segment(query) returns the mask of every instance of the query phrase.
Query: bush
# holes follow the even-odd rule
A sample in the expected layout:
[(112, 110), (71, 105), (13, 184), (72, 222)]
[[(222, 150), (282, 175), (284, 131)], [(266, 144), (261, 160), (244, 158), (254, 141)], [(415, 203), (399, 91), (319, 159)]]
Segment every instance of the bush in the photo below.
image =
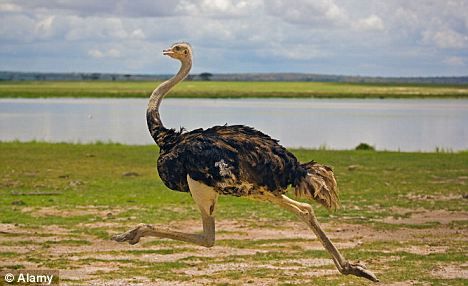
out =
[(360, 150), (375, 151), (375, 147), (370, 145), (366, 143), (360, 143), (359, 145), (355, 147), (355, 150)]

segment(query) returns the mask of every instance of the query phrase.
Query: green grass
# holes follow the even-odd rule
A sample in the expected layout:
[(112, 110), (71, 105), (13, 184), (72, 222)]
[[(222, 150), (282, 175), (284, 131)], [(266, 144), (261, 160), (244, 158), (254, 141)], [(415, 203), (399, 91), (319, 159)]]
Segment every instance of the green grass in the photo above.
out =
[[(468, 85), (397, 84), (368, 84), (346, 83), (312, 82), (226, 82), (204, 81), (185, 81), (174, 88), (170, 95), (172, 97), (194, 98), (203, 97), (207, 98), (272, 97), (283, 97), (287, 98), (295, 97), (344, 98), (419, 98), (423, 97), (446, 98), (468, 98)], [(33, 98), (44, 97), (115, 97), (119, 98), (128, 97), (137, 97), (144, 98), (148, 97), (159, 82), (139, 81), (123, 82), (87, 81), (32, 81), (16, 82), (6, 81), (0, 83), (0, 98), (17, 97)]]
[[(88, 280), (111, 281), (118, 278), (145, 277), (152, 281), (202, 281), (213, 284), (239, 285), (252, 280), (285, 285), (304, 285), (303, 281), (311, 281), (310, 272), (316, 270), (335, 270), (332, 264), (302, 269), (300, 261), (305, 258), (328, 259), (328, 254), (324, 250), (308, 249), (309, 243), (317, 243), (313, 236), (301, 238), (276, 237), (252, 240), (238, 238), (236, 233), (219, 231), (218, 247), (242, 251), (255, 250), (252, 254), (226, 254), (220, 257), (199, 255), (210, 252), (191, 245), (169, 240), (143, 240), (140, 245), (116, 248), (108, 240), (111, 234), (142, 222), (161, 225), (189, 221), (198, 221), (200, 217), (189, 195), (168, 190), (159, 179), (155, 167), (158, 151), (157, 146), (130, 146), (115, 144), (64, 144), (4, 142), (0, 144), (0, 225), (16, 225), (20, 233), (0, 232), (0, 254), (6, 269), (26, 268), (32, 263), (40, 267), (56, 269), (78, 269), (89, 266), (115, 265), (111, 270), (95, 272)], [(464, 234), (468, 220), (454, 221), (445, 225), (432, 221), (409, 224), (389, 224), (380, 219), (390, 217), (407, 218), (411, 215), (398, 213), (395, 209), (408, 210), (412, 213), (440, 211), (468, 212), (468, 203), (463, 197), (467, 195), (468, 152), (450, 153), (414, 153), (353, 151), (304, 150), (291, 150), (301, 161), (316, 160), (333, 166), (340, 186), (342, 208), (332, 214), (314, 203), (320, 222), (338, 222), (388, 233), (397, 231), (414, 233), (414, 237), (392, 240), (384, 237), (379, 240), (365, 242), (356, 247), (343, 249), (343, 254), (352, 260), (364, 260), (387, 283), (413, 280), (432, 285), (466, 285), (466, 280), (459, 278), (452, 279), (434, 276), (431, 271), (440, 267), (465, 263), (468, 250)], [(242, 222), (246, 227), (284, 230), (283, 222), (300, 222), (289, 213), (269, 204), (221, 195), (216, 212), (218, 221), (233, 220)], [(369, 285), (363, 279), (337, 275), (312, 277), (314, 285)], [(230, 263), (253, 266), (247, 269), (229, 270), (203, 274), (214, 265), (225, 265)], [(443, 252), (425, 255), (409, 252), (410, 247), (445, 247)], [(280, 268), (287, 259), (290, 267), (299, 267), (297, 271)], [(174, 260), (157, 261), (158, 257), (176, 256)], [(26, 254), (17, 254), (16, 250), (30, 247)], [(68, 248), (66, 252), (55, 253), (57, 248)], [(137, 176), (122, 176), (127, 172), (136, 172)], [(185, 274), (188, 268), (200, 274)], [(429, 195), (432, 199), (414, 199)], [(343, 243), (348, 241), (344, 238), (334, 241)], [(351, 164), (360, 167), (348, 169)]]
[[(1, 144), (0, 188), (0, 203), (4, 206), (0, 222), (33, 225), (37, 223), (67, 225), (83, 222), (110, 221), (116, 218), (104, 216), (98, 217), (91, 214), (79, 213), (75, 216), (31, 216), (26, 212), (20, 213), (15, 210), (25, 207), (34, 208), (53, 207), (63, 209), (92, 205), (104, 212), (116, 208), (121, 210), (117, 217), (135, 216), (145, 221), (157, 221), (166, 222), (176, 219), (199, 218), (191, 198), (186, 194), (168, 190), (156, 174), (156, 162), (158, 151), (157, 146), (130, 146), (115, 144), (95, 144), (88, 145), (10, 142)], [(458, 178), (466, 175), (468, 168), (468, 152), (456, 153), (405, 153), (391, 152), (304, 150), (292, 150), (301, 161), (315, 160), (326, 163), (334, 167), (341, 189), (342, 208), (338, 214), (358, 220), (370, 217), (384, 217), (392, 214), (387, 209), (391, 207), (436, 209), (443, 208), (452, 211), (460, 211), (466, 209), (464, 200), (452, 201), (441, 201), (436, 205), (430, 200), (421, 200), (415, 201), (405, 197), (410, 193), (414, 195), (459, 195), (465, 191)], [(266, 203), (253, 203), (246, 199), (222, 196), (217, 214), (222, 218), (229, 218), (241, 216), (254, 219), (260, 217), (279, 219), (291, 219), (292, 215)], [(35, 192), (54, 192), (58, 195), (26, 195)], [(326, 217), (334, 214), (319, 208), (319, 214)], [(122, 176), (127, 172), (136, 172), (139, 176), (131, 177)], [(348, 171), (348, 165), (359, 165), (358, 170)], [(437, 183), (438, 178), (443, 178), (446, 184)], [(372, 208), (378, 206), (378, 213)], [(22, 206), (16, 205), (19, 200)], [(177, 211), (171, 211), (175, 207)]]

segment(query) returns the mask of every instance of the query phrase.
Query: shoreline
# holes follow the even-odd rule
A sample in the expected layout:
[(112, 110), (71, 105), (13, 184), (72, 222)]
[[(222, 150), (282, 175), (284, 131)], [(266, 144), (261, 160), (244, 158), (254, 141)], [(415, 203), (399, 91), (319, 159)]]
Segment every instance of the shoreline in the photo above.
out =
[[(468, 149), (460, 150), (453, 150), (449, 148), (437, 147), (430, 151), (419, 150), (419, 151), (385, 150), (378, 149), (370, 150), (360, 150), (355, 148), (351, 149), (330, 149), (327, 147), (320, 146), (315, 148), (295, 147), (291, 147), (283, 146), (288, 150), (294, 153), (297, 152), (319, 152), (354, 153), (354, 152), (371, 154), (375, 153), (396, 154), (403, 154), (407, 155), (414, 154), (453, 154), (455, 155), (468, 153)], [(52, 142), (37, 140), (33, 140), (21, 141), (16, 139), (14, 140), (0, 140), (0, 146), (9, 144), (11, 145), (15, 144), (24, 145), (50, 145), (54, 146), (58, 145), (81, 146), (93, 147), (94, 146), (115, 146), (133, 148), (153, 148), (159, 149), (156, 144), (141, 144), (143, 145), (130, 144), (108, 141), (80, 142), (68, 142), (62, 141)]]
[[(355, 98), (364, 99), (377, 98), (384, 99), (388, 98), (415, 99), (437, 98), (446, 99), (468, 98), (468, 85), (414, 84), (385, 84), (318, 82), (235, 82), (213, 81), (185, 81), (173, 89), (168, 96), (175, 98), (312, 98), (341, 99)], [(0, 98), (128, 98), (147, 98), (161, 81), (38, 81), (1, 81), (0, 86)]]

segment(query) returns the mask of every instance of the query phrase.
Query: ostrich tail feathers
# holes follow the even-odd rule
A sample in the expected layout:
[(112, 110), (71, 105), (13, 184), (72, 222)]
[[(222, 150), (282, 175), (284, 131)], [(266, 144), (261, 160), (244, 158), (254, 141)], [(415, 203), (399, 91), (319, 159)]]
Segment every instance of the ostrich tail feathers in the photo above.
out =
[(338, 190), (336, 180), (333, 171), (330, 167), (312, 161), (308, 163), (301, 164), (302, 167), (307, 170), (307, 174), (301, 179), (295, 187), (295, 195), (300, 198), (308, 198), (316, 201), (330, 210), (336, 210), (339, 206)]

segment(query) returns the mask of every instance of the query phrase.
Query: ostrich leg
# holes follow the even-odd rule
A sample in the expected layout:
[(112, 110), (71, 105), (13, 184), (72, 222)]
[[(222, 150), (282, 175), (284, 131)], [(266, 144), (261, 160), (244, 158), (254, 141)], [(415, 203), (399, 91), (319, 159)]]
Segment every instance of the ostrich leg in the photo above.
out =
[(128, 241), (130, 244), (134, 244), (138, 243), (141, 237), (150, 236), (173, 239), (196, 244), (201, 246), (210, 247), (214, 246), (215, 236), (215, 227), (214, 210), (218, 195), (212, 188), (193, 180), (188, 175), (187, 177), (190, 191), (194, 200), (201, 212), (203, 227), (203, 234), (190, 234), (169, 230), (159, 229), (151, 225), (145, 224), (141, 224), (133, 229), (121, 234), (115, 235), (111, 239), (120, 242)]
[(337, 268), (342, 274), (346, 275), (350, 274), (368, 279), (375, 282), (379, 281), (376, 276), (363, 265), (359, 264), (351, 264), (345, 259), (327, 236), (320, 226), (312, 208), (309, 204), (299, 202), (295, 201), (284, 195), (280, 196), (268, 195), (267, 200), (280, 206), (294, 213), (310, 227), (325, 248), (331, 255), (334, 262)]

